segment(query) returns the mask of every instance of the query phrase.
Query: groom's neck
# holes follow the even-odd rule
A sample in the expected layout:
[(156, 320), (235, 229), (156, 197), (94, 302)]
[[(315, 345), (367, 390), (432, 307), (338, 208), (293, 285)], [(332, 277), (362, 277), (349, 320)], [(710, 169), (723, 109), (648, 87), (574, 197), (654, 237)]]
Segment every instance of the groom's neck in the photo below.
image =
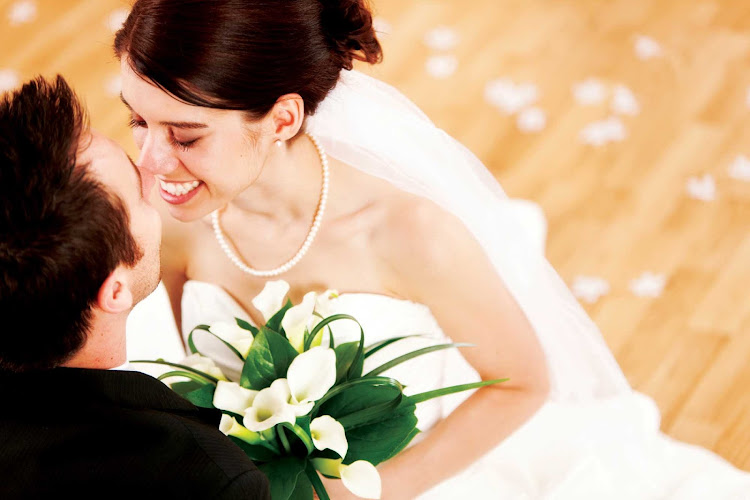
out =
[(103, 369), (115, 368), (125, 364), (127, 357), (125, 336), (127, 313), (116, 315), (105, 314), (98, 311), (93, 311), (91, 325), (84, 344), (63, 366), (74, 368)]

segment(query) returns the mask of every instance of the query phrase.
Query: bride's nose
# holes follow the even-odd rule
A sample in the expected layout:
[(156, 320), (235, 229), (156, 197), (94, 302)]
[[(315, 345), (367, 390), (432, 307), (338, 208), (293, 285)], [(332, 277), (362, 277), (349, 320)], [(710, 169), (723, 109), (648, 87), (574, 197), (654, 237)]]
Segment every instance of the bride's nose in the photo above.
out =
[(148, 134), (142, 146), (137, 164), (139, 168), (147, 171), (154, 175), (164, 175), (168, 174), (176, 169), (179, 163), (178, 159), (175, 156), (170, 145), (151, 134)]

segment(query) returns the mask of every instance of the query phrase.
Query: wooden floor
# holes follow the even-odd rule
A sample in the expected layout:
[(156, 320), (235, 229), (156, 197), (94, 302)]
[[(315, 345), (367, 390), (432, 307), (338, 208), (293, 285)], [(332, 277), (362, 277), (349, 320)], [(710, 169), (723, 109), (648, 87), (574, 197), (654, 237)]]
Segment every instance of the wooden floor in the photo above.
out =
[[(655, 398), (663, 413), (663, 429), (672, 436), (710, 448), (738, 466), (750, 471), (750, 181), (728, 170), (737, 155), (750, 154), (750, 3), (743, 0), (429, 0), (374, 0), (386, 56), (384, 64), (368, 71), (401, 89), (441, 126), (481, 157), (512, 196), (534, 200), (543, 206), (550, 224), (547, 256), (569, 284), (578, 276), (596, 276), (608, 281), (610, 292), (585, 307), (594, 318), (633, 386)], [(64, 73), (86, 99), (96, 128), (120, 141), (131, 153), (135, 152), (126, 124), (126, 113), (116, 97), (118, 66), (111, 56), (110, 12), (129, 6), (118, 0), (37, 0), (37, 14), (27, 22), (12, 26), (9, 16), (16, 1), (0, 0), (0, 86), (36, 74)], [(629, 87), (639, 103), (640, 114), (620, 116), (627, 137), (600, 147), (582, 143), (580, 133), (588, 124), (611, 117), (610, 100), (584, 107), (573, 98), (572, 86), (589, 78), (598, 78), (609, 93), (618, 83)], [(522, 133), (516, 125), (517, 116), (505, 114), (485, 99), (485, 85), (501, 77), (537, 85), (539, 94), (535, 105), (546, 113), (546, 128), (536, 133)], [(630, 290), (630, 281), (647, 271), (665, 275), (667, 283), (660, 297), (639, 297)], [(710, 174), (715, 182), (715, 200), (703, 201), (687, 196), (688, 178)], [(459, 35), (455, 47), (431, 48), (423, 41), (426, 33), (443, 24)], [(642, 34), (653, 38), (661, 46), (661, 54), (648, 60), (637, 57), (633, 46)], [(445, 78), (432, 77), (425, 64), (430, 62)], [(449, 35), (439, 38), (449, 46)]]

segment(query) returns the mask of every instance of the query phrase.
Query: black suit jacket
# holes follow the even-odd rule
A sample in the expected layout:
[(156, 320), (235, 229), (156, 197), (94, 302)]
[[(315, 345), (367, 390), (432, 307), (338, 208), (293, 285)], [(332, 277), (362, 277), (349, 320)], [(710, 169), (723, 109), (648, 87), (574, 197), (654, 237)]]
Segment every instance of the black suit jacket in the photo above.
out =
[(268, 480), (235, 444), (218, 430), (219, 413), (197, 408), (152, 377), (136, 372), (59, 368), (50, 371), (22, 374), (0, 373), (0, 499), (33, 498), (119, 498), (204, 499), (208, 498), (262, 500), (271, 499)]

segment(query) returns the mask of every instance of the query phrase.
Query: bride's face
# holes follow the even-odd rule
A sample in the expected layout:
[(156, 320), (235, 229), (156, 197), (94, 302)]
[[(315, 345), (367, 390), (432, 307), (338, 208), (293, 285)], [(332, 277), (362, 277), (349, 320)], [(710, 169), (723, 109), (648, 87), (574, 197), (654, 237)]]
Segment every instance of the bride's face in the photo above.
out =
[(135, 73), (123, 56), (121, 65), (122, 83), (122, 99), (130, 110), (134, 140), (140, 151), (138, 167), (154, 175), (161, 198), (168, 204), (170, 213), (176, 219), (187, 222), (200, 218), (224, 206), (250, 185), (258, 176), (263, 162), (262, 155), (251, 138), (254, 132), (242, 112), (194, 106), (181, 102)]

